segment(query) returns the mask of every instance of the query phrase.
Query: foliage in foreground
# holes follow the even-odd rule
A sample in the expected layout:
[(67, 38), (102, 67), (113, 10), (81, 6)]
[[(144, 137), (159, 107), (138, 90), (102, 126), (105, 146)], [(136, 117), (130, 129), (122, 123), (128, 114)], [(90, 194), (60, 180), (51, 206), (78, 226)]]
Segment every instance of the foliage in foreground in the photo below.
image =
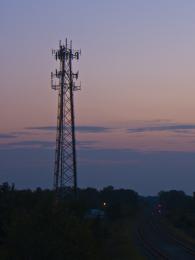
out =
[[(76, 201), (70, 198), (57, 203), (53, 191), (47, 190), (41, 190), (39, 187), (36, 191), (26, 190), (15, 190), (14, 186), (10, 186), (5, 182), (0, 188), (0, 259), (18, 260), (51, 259), (59, 260), (64, 259), (68, 260), (109, 259), (120, 259), (120, 255), (123, 254), (123, 259), (127, 259), (132, 256), (136, 260), (136, 254), (133, 249), (131, 236), (131, 221), (136, 213), (138, 208), (138, 195), (134, 191), (128, 190), (114, 190), (111, 186), (99, 191), (90, 188), (83, 190), (79, 190), (79, 199)], [(96, 219), (86, 219), (86, 212), (91, 208), (98, 208), (106, 211), (106, 216), (104, 220)], [(126, 218), (127, 224), (123, 224)], [(132, 248), (131, 252), (127, 248)], [(126, 229), (129, 228), (129, 233)]]

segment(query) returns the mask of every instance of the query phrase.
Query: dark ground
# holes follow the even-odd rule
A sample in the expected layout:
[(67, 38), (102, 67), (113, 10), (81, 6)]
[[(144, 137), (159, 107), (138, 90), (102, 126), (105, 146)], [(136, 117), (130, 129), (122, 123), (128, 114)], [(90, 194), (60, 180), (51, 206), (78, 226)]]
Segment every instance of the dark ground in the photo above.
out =
[[(71, 193), (70, 193), (62, 199), (56, 199), (56, 194), (50, 190), (43, 190), (39, 188), (35, 191), (27, 190), (17, 190), (13, 187), (5, 183), (0, 186), (0, 259), (5, 260), (42, 260), (47, 259), (64, 260), (85, 260), (89, 259), (97, 260), (112, 259), (110, 260), (143, 259), (195, 259), (195, 252), (189, 249), (194, 248), (195, 242), (194, 238), (195, 230), (195, 201), (194, 197), (187, 196), (183, 193), (177, 191), (161, 192), (158, 197), (148, 198), (140, 197), (135, 191), (120, 189), (116, 190), (109, 186), (100, 191), (92, 188), (83, 189), (78, 191), (78, 199), (74, 199)], [(95, 209), (103, 215), (95, 216), (91, 213), (91, 209)]]

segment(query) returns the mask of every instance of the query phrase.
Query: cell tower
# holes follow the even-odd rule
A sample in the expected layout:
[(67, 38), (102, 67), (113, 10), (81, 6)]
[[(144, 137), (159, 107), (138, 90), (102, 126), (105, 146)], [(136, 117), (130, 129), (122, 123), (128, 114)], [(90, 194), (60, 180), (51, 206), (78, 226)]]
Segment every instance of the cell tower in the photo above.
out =
[[(59, 196), (63, 196), (69, 190), (73, 190), (76, 196), (77, 188), (77, 176), (76, 153), (75, 128), (74, 112), (74, 108), (73, 91), (81, 89), (81, 86), (76, 86), (75, 82), (78, 78), (78, 72), (73, 74), (72, 69), (72, 60), (74, 59), (79, 60), (80, 55), (82, 51), (74, 50), (72, 48), (72, 40), (69, 44), (66, 38), (65, 44), (61, 44), (61, 41), (60, 41), (58, 50), (52, 50), (52, 53), (57, 61), (59, 61), (59, 70), (56, 69), (56, 71), (51, 73), (51, 88), (58, 91), (58, 100), (57, 123), (56, 148), (55, 155), (54, 180), (54, 189)], [(54, 78), (58, 80), (55, 82)]]

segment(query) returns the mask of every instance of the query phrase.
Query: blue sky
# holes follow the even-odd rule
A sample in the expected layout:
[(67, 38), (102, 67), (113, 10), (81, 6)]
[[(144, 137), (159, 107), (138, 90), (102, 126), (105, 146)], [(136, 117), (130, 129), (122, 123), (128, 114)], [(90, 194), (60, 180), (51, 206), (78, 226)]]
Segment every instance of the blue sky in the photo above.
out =
[(59, 40), (71, 39), (75, 48), (82, 49), (82, 55), (79, 63), (74, 64), (75, 71), (79, 68), (82, 85), (82, 91), (75, 93), (79, 175), (79, 185), (101, 187), (111, 184), (117, 187), (129, 187), (143, 194), (154, 194), (163, 189), (181, 189), (189, 193), (193, 192), (195, 165), (194, 155), (195, 149), (195, 122), (194, 118), (195, 104), (194, 100), (195, 92), (195, 33), (195, 1), (172, 0), (100, 1), (79, 0), (69, 1), (64, 0), (50, 1), (1, 0), (0, 13), (0, 75), (1, 79), (0, 112), (0, 181), (15, 182), (17, 187), (52, 187), (57, 105), (57, 93), (50, 89), (50, 73), (57, 65), (51, 55), (52, 48), (57, 48)]

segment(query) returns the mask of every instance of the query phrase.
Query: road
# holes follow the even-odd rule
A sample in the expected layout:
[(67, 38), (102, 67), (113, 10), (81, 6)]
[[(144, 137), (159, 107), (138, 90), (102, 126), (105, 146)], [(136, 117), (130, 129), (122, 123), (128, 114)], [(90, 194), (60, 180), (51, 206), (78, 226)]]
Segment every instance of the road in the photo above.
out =
[(139, 247), (147, 259), (159, 259), (182, 260), (195, 260), (195, 247), (179, 239), (175, 235), (171, 234), (169, 230), (159, 222), (158, 217), (150, 214), (143, 214), (143, 215), (139, 222), (137, 229), (137, 235), (139, 243)]

